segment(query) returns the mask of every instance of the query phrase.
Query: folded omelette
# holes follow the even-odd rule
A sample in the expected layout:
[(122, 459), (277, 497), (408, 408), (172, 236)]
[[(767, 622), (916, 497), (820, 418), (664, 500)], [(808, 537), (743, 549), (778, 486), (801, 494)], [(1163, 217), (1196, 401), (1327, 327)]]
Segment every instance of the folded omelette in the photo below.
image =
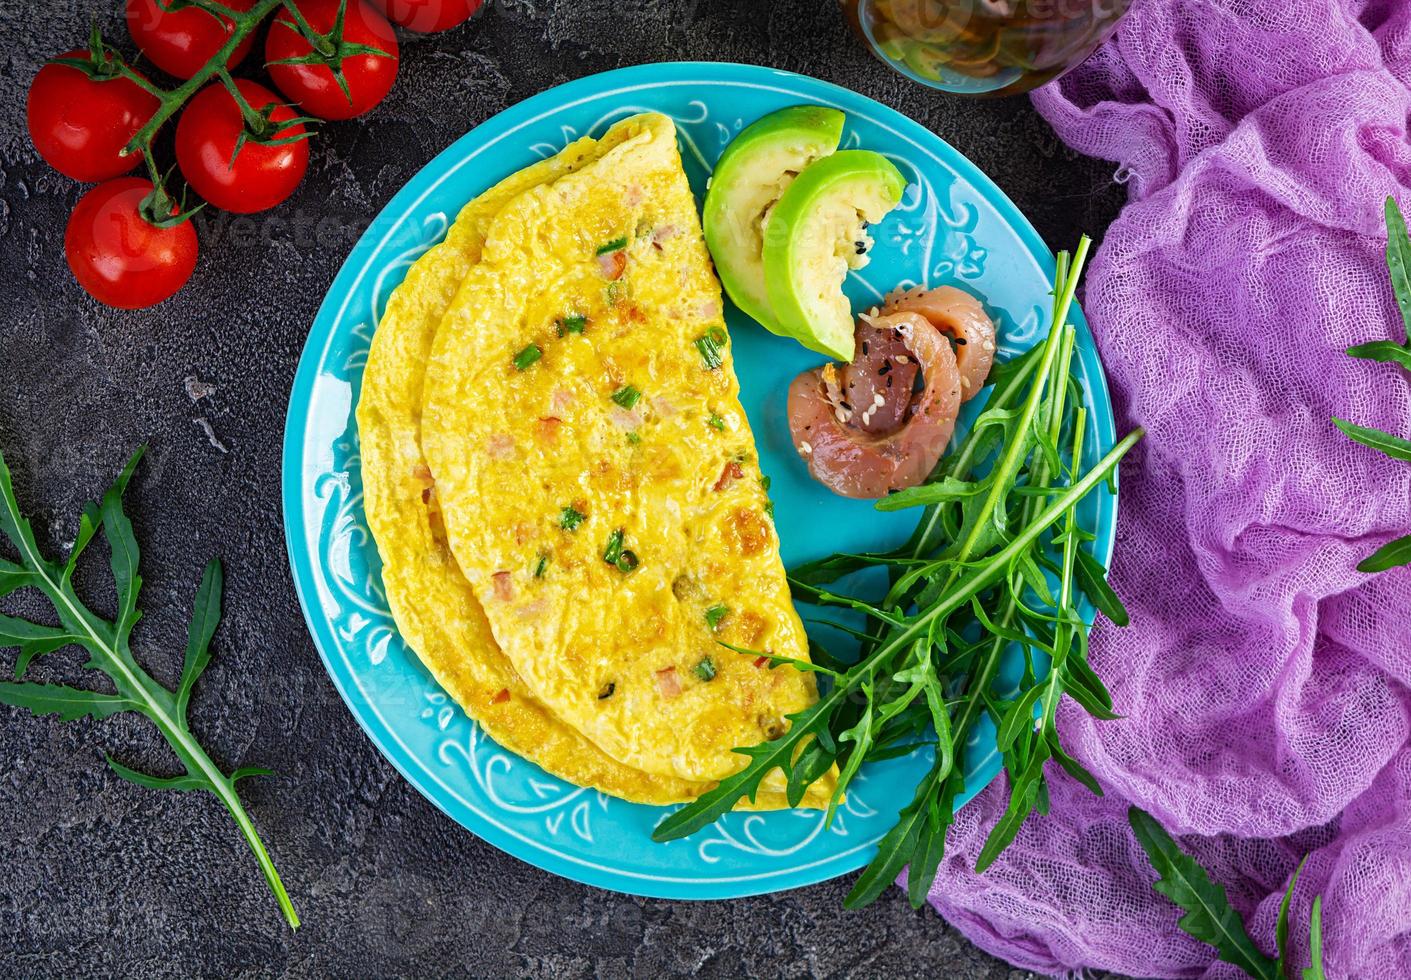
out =
[[(789, 596), (751, 438), (738, 395), (715, 281), (669, 119), (653, 114), (625, 119), (599, 140), (586, 139), (502, 182), (466, 207), (443, 242), (420, 259), (393, 296), (373, 341), (359, 407), (366, 510), (383, 559), (389, 603), (405, 639), (447, 689), (496, 741), (565, 779), (635, 801), (661, 803), (692, 799), (745, 761), (730, 749), (776, 736), (816, 695), (810, 675), (726, 648), (720, 642), (806, 661), (807, 641)], [(777, 772), (756, 803), (783, 806)], [(819, 806), (832, 789), (825, 779), (804, 802)]]

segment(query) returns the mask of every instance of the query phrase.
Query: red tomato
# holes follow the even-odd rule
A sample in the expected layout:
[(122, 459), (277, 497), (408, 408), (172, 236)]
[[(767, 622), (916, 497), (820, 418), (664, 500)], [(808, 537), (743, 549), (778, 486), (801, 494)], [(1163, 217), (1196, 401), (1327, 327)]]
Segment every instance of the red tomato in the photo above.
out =
[[(157, 110), (160, 100), (122, 76), (97, 81), (72, 66), (50, 63), (43, 66), (32, 81), (27, 97), (27, 122), (31, 140), (43, 159), (58, 171), (75, 180), (90, 182), (104, 180), (132, 170), (143, 159), (140, 151), (123, 156), (122, 149)], [(60, 57), (86, 59), (88, 52), (71, 50)]]
[[(174, 0), (126, 0), (126, 19), (131, 36), (144, 55), (165, 72), (180, 78), (190, 78), (207, 64), (233, 33), (234, 25), (230, 18), (217, 16), (194, 6), (168, 9)], [(226, 64), (231, 68), (242, 60), (253, 42), (253, 32), (242, 39)], [(239, 12), (249, 11), (256, 0), (222, 0), (226, 7)]]
[[(220, 82), (206, 86), (185, 107), (175, 134), (175, 152), (180, 169), (191, 188), (211, 205), (230, 212), (251, 213), (268, 209), (282, 202), (294, 191), (307, 169), (309, 154), (307, 139), (270, 146), (246, 137), (237, 154), (234, 149), (245, 125), (240, 108)], [(279, 140), (305, 133), (302, 124), (278, 129), (278, 125), (297, 116), (272, 91), (252, 81), (238, 79), (234, 82), (248, 105), (258, 112), (274, 104), (269, 117), (272, 127), (268, 139)]]
[(483, 0), (373, 0), (374, 4), (392, 21), (410, 30), (425, 33), (442, 31), (463, 23), (482, 6)]
[(144, 178), (124, 177), (101, 183), (81, 197), (68, 221), (65, 236), (65, 251), (68, 264), (79, 284), (98, 301), (110, 306), (129, 309), (151, 306), (171, 296), (188, 280), (196, 264), (197, 236), (189, 221), (163, 229), (148, 222), (139, 211), (142, 200), (154, 189), (152, 183)]
[[(344, 24), (343, 42), (371, 46), (387, 53), (387, 57), (362, 54), (345, 57), (341, 63), (350, 95), (344, 95), (327, 64), (273, 64), (281, 59), (305, 57), (311, 53), (311, 46), (295, 28), (288, 10), (282, 10), (269, 28), (265, 51), (270, 76), (281, 91), (310, 114), (329, 119), (346, 119), (362, 115), (379, 103), (393, 86), (398, 66), (398, 44), (390, 22), (361, 0), (348, 0)], [(314, 30), (323, 33), (330, 31), (335, 21), (340, 0), (299, 0), (298, 7)]]

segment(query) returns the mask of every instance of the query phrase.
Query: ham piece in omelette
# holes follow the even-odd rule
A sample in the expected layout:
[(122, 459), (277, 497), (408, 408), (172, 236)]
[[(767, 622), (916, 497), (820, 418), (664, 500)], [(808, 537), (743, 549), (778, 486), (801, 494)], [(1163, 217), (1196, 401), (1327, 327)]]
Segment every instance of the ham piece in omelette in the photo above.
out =
[[(716, 641), (806, 661), (807, 639), (790, 599), (752, 437), (740, 403), (720, 296), (668, 117), (646, 113), (627, 122), (638, 131), (583, 169), (516, 197), (491, 222), (480, 262), (469, 272), (438, 331), (427, 370), (421, 433), (454, 556), (483, 607), (498, 645), (537, 699), (611, 756), (646, 772), (688, 780), (718, 780), (741, 768), (746, 759), (731, 748), (759, 743), (787, 729), (787, 717), (817, 699), (812, 676), (788, 667), (773, 669)], [(764, 787), (782, 786), (777, 771)]]

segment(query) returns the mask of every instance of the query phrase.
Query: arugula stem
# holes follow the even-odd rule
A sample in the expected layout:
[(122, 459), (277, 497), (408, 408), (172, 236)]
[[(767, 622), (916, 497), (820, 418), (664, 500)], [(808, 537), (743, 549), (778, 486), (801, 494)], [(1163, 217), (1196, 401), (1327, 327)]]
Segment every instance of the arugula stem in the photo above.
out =
[[(954, 726), (955, 736), (962, 744), (983, 703), (973, 694), (988, 691), (998, 670), (999, 662), (1011, 642), (1000, 635), (995, 635), (988, 644), (986, 656), (979, 670), (973, 672), (966, 687), (967, 698)], [(1051, 411), (1048, 418), (1049, 432), (1053, 433), (1061, 429), (1066, 386), (1056, 386), (1050, 406)], [(1004, 630), (1012, 629), (1020, 605), (1018, 595), (1010, 593), (996, 622)], [(1047, 487), (1052, 479), (1047, 458), (1041, 454), (1036, 462), (1031, 486)], [(1065, 334), (1069, 340), (1059, 340), (1060, 358), (1063, 362), (1062, 376), (1066, 376), (1069, 358), (1061, 356), (1065, 350), (1070, 358), (1074, 346), (1071, 342), (1072, 330), (1065, 325), (1061, 329), (1057, 327), (1050, 336)], [(1028, 526), (1033, 519), (1034, 512), (1044, 498), (1034, 495), (1025, 501), (1020, 522), (1022, 526)], [(1072, 458), (1075, 472), (1081, 464), (1081, 457), (1075, 454)], [(1081, 267), (1081, 259), (1074, 261), (1074, 275)], [(1059, 608), (1066, 608), (1066, 599)], [(1041, 384), (1035, 381), (1035, 391)], [(1080, 243), (1080, 256), (1084, 251)], [(1061, 263), (1061, 268), (1066, 268), (1066, 263)], [(1002, 720), (997, 718), (996, 725)]]
[[(230, 783), (206, 752), (173, 716), (174, 702), (171, 693), (160, 687), (144, 672), (134, 672), (105, 636), (100, 636), (86, 611), (74, 604), (67, 594), (52, 578), (50, 565), (22, 541), (21, 547), (28, 562), (50, 587), (49, 594), (58, 597), (74, 620), (81, 623), (91, 642), (107, 654), (110, 666), (118, 671), (133, 690), (140, 691), (145, 697), (135, 706), (157, 726), (188, 770), (197, 772), (209, 782), (211, 791), (225, 805), (255, 855), (289, 925), (297, 929), (300, 923), (297, 913), (258, 833)], [(11, 506), (11, 519), (20, 519), (18, 511)]]
[[(1042, 348), (1036, 345), (1015, 360), (1019, 368), (1001, 389), (997, 386), (984, 406), (988, 409), (1005, 409), (1018, 394), (1038, 366)], [(945, 474), (960, 479), (966, 478), (985, 456), (989, 441), (972, 430), (951, 459), (942, 461)], [(924, 513), (911, 550), (911, 558), (919, 559), (935, 547), (934, 538), (942, 512), (942, 505), (932, 504)]]
[[(1002, 495), (1007, 492), (1021, 464), (1028, 454), (1032, 438), (1031, 427), (1052, 377), (1064, 334), (1064, 328), (1091, 241), (1085, 234), (1080, 240), (1070, 265), (1060, 256), (1062, 287), (1056, 294), (1053, 325), (1045, 344), (1042, 363), (1026, 398), (1014, 436), (996, 465), (993, 473), (990, 492), (982, 505), (979, 518), (973, 523), (957, 554), (957, 560), (962, 563), (968, 561), (995, 512)], [(958, 571), (952, 571), (949, 581), (954, 581)]]
[[(290, 928), (298, 929), (301, 923), (299, 917), (258, 832), (229, 780), (223, 779), (212, 790), (226, 807), (254, 855), (270, 889), (273, 893)], [(207, 757), (204, 762), (213, 769), (213, 765)]]
[[(1071, 643), (1073, 626), (1071, 622), (1055, 624), (1054, 649), (1042, 703), (1041, 716), (1046, 732), (1051, 732), (1055, 723), (1057, 704), (1062, 691), (1066, 657)], [(1057, 609), (1065, 610), (1071, 607), (1073, 578), (1077, 546), (1077, 504), (1067, 513), (1067, 526), (1064, 533), (1062, 573), (1060, 577), (1060, 592)], [(1086, 409), (1079, 407), (1075, 423), (1071, 457), (1076, 467), (1081, 457), (1086, 419)]]
[[(76, 600), (69, 584), (67, 566), (62, 576), (39, 552), (12, 491), (4, 458), (0, 455), (0, 497), (6, 509), (5, 526), (16, 529), (13, 540), (25, 565), (39, 580), (41, 590), (54, 603), (61, 622), (80, 635), (76, 637), (95, 657), (88, 663), (109, 673), (118, 692), (126, 698), (130, 709), (143, 714), (157, 727), (189, 774), (197, 776), (226, 807), (254, 853), (290, 927), (297, 928), (300, 920), (256, 829), (235, 792), (233, 780), (225, 776), (176, 715), (176, 696), (137, 666), (126, 649), (126, 632), (136, 620), (134, 608), (122, 608), (116, 628), (102, 621)], [(135, 591), (124, 597), (120, 588), (120, 607), (135, 603)], [(121, 486), (131, 471), (132, 463), (119, 481)]]

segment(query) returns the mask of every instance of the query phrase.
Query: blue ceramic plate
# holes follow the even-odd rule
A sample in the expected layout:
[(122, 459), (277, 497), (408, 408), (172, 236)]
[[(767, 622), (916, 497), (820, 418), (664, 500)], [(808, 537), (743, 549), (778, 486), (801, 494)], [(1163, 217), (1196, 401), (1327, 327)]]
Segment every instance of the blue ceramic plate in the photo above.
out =
[[(723, 148), (744, 125), (779, 107), (805, 102), (835, 106), (847, 112), (846, 145), (875, 149), (892, 157), (912, 183), (900, 207), (877, 227), (873, 261), (848, 287), (856, 308), (866, 308), (899, 283), (960, 284), (983, 297), (999, 323), (1002, 357), (1024, 350), (1044, 335), (1054, 261), (1035, 231), (1003, 193), (964, 157), (922, 126), (856, 93), (806, 77), (745, 65), (684, 63), (635, 67), (584, 78), (540, 94), (490, 119), (434, 159), (393, 198), (352, 251), (323, 303), (308, 339), (291, 394), (283, 454), (283, 506), (292, 571), (311, 633), (335, 685), (377, 746), (425, 796), (475, 834), (529, 863), (579, 881), (624, 892), (672, 898), (728, 898), (800, 886), (841, 875), (865, 864), (928, 764), (920, 753), (864, 769), (830, 827), (816, 811), (734, 814), (689, 839), (656, 845), (649, 834), (665, 810), (624, 802), (562, 782), (496, 745), (449, 699), (400, 639), (385, 602), (376, 550), (365, 523), (354, 412), (369, 343), (389, 294), (415, 259), (441, 237), (461, 206), (499, 179), (629, 114), (655, 109), (676, 119), (686, 170), (698, 195)], [(732, 308), (727, 313), (744, 402), (771, 485), (784, 560), (789, 565), (837, 551), (878, 550), (898, 545), (915, 525), (916, 513), (876, 513), (868, 503), (841, 499), (809, 479), (790, 442), (783, 412), (787, 382), (819, 359), (796, 344), (770, 335)], [(1113, 420), (1099, 361), (1086, 326), (1078, 315), (1078, 370), (1088, 392), (1090, 464), (1114, 443)], [(966, 750), (967, 800), (999, 772), (992, 730), (981, 729)], [(1097, 556), (1107, 563), (1113, 539), (1115, 500), (1104, 490), (1085, 501), (1084, 524), (1098, 533)]]

